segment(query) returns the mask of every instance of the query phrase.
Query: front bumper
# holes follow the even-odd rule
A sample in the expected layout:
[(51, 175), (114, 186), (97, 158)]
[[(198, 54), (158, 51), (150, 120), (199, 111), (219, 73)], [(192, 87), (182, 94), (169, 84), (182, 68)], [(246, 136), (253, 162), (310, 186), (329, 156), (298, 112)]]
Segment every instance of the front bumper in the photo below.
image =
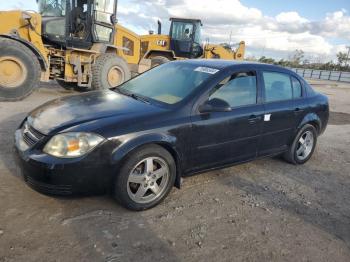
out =
[(104, 144), (100, 145), (87, 155), (83, 157), (71, 159), (61, 159), (50, 156), (42, 152), (40, 148), (26, 146), (21, 129), (18, 129), (15, 135), (15, 159), (27, 184), (35, 190), (45, 194), (58, 195), (93, 194), (106, 192), (111, 185), (114, 171), (113, 166), (109, 163), (110, 156), (105, 149), (109, 147)]

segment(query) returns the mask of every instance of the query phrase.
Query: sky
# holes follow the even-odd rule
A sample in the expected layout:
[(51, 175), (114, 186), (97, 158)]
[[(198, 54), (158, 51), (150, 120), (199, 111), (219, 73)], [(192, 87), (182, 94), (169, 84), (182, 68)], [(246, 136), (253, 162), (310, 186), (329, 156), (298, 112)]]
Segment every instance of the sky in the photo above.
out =
[[(212, 43), (230, 42), (234, 44), (244, 39), (247, 46), (247, 56), (253, 56), (258, 58), (264, 55), (278, 59), (288, 59), (296, 49), (302, 49), (305, 53), (307, 60), (324, 62), (336, 59), (336, 53), (340, 51), (346, 52), (346, 46), (350, 46), (350, 0), (290, 0), (286, 1), (276, 0), (218, 0), (214, 1), (194, 0), (146, 0), (142, 1), (130, 0), (119, 0), (117, 17), (120, 23), (139, 34), (145, 34), (150, 30), (156, 31), (158, 18), (163, 22), (163, 33), (167, 34), (169, 30), (169, 17), (177, 17), (200, 18), (203, 22), (203, 40), (208, 39)], [(0, 2), (0, 10), (6, 10), (10, 9), (37, 10), (35, 0), (13, 0)]]

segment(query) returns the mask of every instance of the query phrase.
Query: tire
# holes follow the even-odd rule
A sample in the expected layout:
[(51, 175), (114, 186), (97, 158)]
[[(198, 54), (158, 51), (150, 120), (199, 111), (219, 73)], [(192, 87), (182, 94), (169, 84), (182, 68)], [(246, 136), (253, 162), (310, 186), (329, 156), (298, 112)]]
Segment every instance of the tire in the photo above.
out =
[[(29, 48), (17, 41), (10, 39), (0, 39), (0, 100), (5, 101), (14, 101), (21, 100), (30, 95), (33, 91), (40, 83), (41, 69), (38, 59), (34, 53)], [(11, 72), (9, 68), (12, 68)]]
[[(126, 158), (115, 180), (113, 193), (116, 200), (123, 206), (128, 209), (136, 211), (146, 210), (155, 206), (165, 199), (174, 185), (176, 176), (176, 165), (174, 159), (168, 151), (157, 145), (148, 145), (138, 149)], [(153, 172), (151, 172), (147, 176), (146, 167), (151, 160), (155, 168)], [(131, 176), (132, 170), (138, 170), (140, 174)], [(140, 189), (143, 193), (139, 194), (144, 197), (138, 198), (137, 194)], [(158, 194), (155, 194), (152, 186), (156, 186)], [(138, 178), (137, 183), (132, 182), (134, 177)], [(163, 177), (158, 177), (160, 173), (164, 173)]]
[(112, 88), (117, 86), (127, 81), (131, 78), (131, 73), (129, 69), (128, 65), (125, 60), (115, 54), (111, 53), (107, 53), (101, 55), (97, 58), (95, 63), (92, 67), (92, 90), (103, 90)]
[[(283, 158), (288, 162), (296, 165), (300, 165), (306, 163), (311, 157), (312, 156), (316, 146), (317, 142), (317, 132), (316, 128), (312, 125), (308, 124), (305, 124), (297, 134), (292, 144), (289, 148), (287, 152), (284, 153)], [(309, 149), (305, 151), (305, 156), (302, 155), (299, 150), (303, 151), (300, 140), (303, 136), (304, 138), (306, 134), (308, 134), (312, 135), (312, 146), (309, 145), (309, 148), (305, 143), (305, 147)]]
[(165, 63), (169, 62), (171, 60), (167, 57), (161, 56), (155, 56), (151, 58), (151, 67), (153, 68)]

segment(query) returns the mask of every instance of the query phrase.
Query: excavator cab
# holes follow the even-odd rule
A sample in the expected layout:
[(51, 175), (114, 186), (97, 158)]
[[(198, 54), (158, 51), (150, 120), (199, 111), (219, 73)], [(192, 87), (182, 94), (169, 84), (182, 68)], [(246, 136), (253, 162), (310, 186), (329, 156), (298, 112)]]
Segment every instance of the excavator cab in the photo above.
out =
[(170, 47), (174, 52), (177, 57), (192, 58), (197, 58), (203, 55), (203, 49), (201, 46), (201, 28), (202, 24), (201, 20), (197, 19), (172, 18), (170, 19), (171, 23), (170, 30)]
[(70, 47), (88, 49), (92, 46), (93, 43), (99, 43), (114, 44), (114, 39), (116, 18), (117, 0), (37, 0), (39, 7), (39, 12), (42, 17), (42, 31), (43, 39), (45, 43), (62, 47)]

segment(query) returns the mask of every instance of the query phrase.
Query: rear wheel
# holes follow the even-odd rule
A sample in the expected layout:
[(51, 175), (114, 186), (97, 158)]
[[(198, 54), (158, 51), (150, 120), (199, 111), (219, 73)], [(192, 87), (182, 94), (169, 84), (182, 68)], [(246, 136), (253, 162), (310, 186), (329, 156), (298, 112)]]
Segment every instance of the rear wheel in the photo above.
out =
[(9, 101), (13, 101), (20, 100), (31, 94), (34, 89), (39, 85), (41, 70), (39, 62), (36, 56), (29, 48), (15, 40), (9, 39), (0, 39), (0, 100)]
[(153, 68), (165, 63), (169, 62), (171, 60), (167, 57), (161, 56), (154, 56), (156, 57), (152, 57), (151, 60), (151, 67)]
[(151, 145), (143, 147), (136, 151), (127, 158), (116, 178), (114, 192), (115, 199), (126, 208), (133, 210), (144, 210), (153, 207), (161, 202), (170, 192), (175, 182), (176, 174), (176, 166), (173, 158), (170, 153), (161, 147), (156, 145)]
[(92, 89), (97, 90), (109, 89), (117, 86), (123, 83), (131, 78), (131, 73), (126, 62), (120, 57), (115, 54), (108, 53), (100, 55), (97, 59), (95, 63), (92, 67), (92, 73), (93, 77), (92, 84)]
[(303, 164), (307, 162), (311, 157), (315, 149), (317, 141), (317, 131), (313, 125), (307, 124), (298, 132), (298, 133), (289, 149), (284, 155), (285, 160), (293, 164)]

